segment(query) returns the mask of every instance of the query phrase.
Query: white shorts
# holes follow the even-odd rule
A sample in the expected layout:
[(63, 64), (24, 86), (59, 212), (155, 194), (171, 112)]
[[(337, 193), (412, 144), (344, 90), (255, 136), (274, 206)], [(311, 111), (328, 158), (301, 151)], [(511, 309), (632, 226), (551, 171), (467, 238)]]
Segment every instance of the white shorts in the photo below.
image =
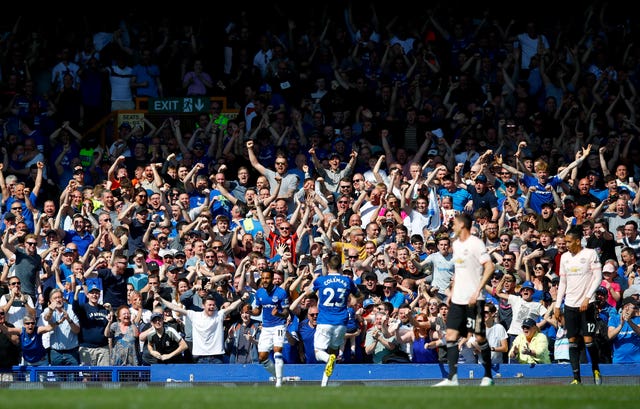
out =
[(261, 333), (259, 337), (258, 348), (258, 352), (267, 352), (271, 351), (275, 347), (282, 347), (284, 343), (285, 332), (285, 328), (284, 324), (279, 326), (271, 327), (263, 327)]
[(338, 350), (344, 342), (346, 331), (346, 325), (317, 324), (314, 339), (314, 348), (320, 350), (328, 350), (326, 349)]

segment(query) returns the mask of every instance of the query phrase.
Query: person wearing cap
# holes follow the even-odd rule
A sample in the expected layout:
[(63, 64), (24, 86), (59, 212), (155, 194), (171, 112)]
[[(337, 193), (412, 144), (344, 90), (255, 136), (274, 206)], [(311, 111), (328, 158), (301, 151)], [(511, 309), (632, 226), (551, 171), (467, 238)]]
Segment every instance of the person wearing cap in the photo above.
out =
[(619, 314), (614, 314), (609, 318), (607, 335), (611, 339), (613, 351), (612, 356), (612, 363), (616, 364), (625, 363), (640, 363), (640, 317), (638, 313), (638, 302), (635, 298), (627, 297), (622, 300), (620, 304), (621, 306)]
[(470, 207), (468, 202), (465, 208), (471, 208), (473, 214), (479, 209), (484, 208), (489, 210), (491, 214), (490, 219), (492, 221), (498, 221), (499, 214), (497, 197), (493, 190), (489, 189), (487, 176), (481, 173), (474, 178), (474, 183), (466, 187), (471, 196), (471, 205)]
[[(370, 270), (368, 270), (361, 274), (360, 279), (360, 284), (358, 284), (360, 290), (364, 295), (364, 300), (370, 299), (383, 297), (382, 287), (379, 283), (378, 277), (376, 273)], [(378, 255), (375, 257), (383, 259), (385, 257), (382, 255)]]
[(434, 386), (454, 386), (458, 385), (457, 365), (460, 352), (458, 346), (459, 338), (473, 332), (482, 355), (484, 374), (479, 386), (488, 386), (493, 385), (491, 365), (491, 351), (486, 336), (484, 318), (485, 299), (481, 296), (485, 285), (493, 274), (495, 267), (482, 240), (471, 234), (472, 221), (470, 215), (462, 213), (456, 216), (453, 223), (453, 229), (456, 239), (453, 245), (453, 260), (455, 268), (455, 283), (451, 286), (449, 299), (450, 307), (447, 317), (445, 339), (449, 372), (448, 377)]
[(146, 344), (148, 352), (155, 359), (157, 364), (175, 364), (185, 362), (182, 353), (188, 349), (188, 344), (175, 328), (164, 324), (164, 312), (153, 312), (150, 317), (151, 327), (146, 338)]
[(544, 317), (547, 312), (547, 308), (541, 303), (533, 300), (533, 295), (536, 290), (533, 282), (529, 281), (524, 281), (520, 288), (519, 295), (505, 293), (501, 291), (502, 287), (499, 283), (496, 293), (497, 297), (507, 300), (512, 309), (512, 319), (507, 331), (509, 335), (509, 345), (511, 346), (518, 335), (522, 333), (521, 324), (525, 318), (533, 318), (536, 322)]
[(86, 303), (80, 303), (79, 296), (81, 285), (76, 286), (72, 307), (79, 320), (80, 326), (79, 348), (80, 364), (88, 366), (106, 366), (110, 365), (109, 354), (108, 338), (104, 335), (104, 331), (108, 324), (108, 319), (111, 309), (111, 304), (104, 305), (99, 303), (101, 294), (101, 290), (96, 282), (90, 282), (87, 287)]
[(602, 268), (602, 272), (603, 278), (601, 282), (600, 286), (607, 290), (607, 303), (611, 305), (612, 307), (616, 307), (617, 303), (621, 300), (622, 296), (622, 292), (620, 284), (615, 281), (617, 274), (617, 261), (612, 259), (605, 262)]
[[(505, 179), (507, 180), (497, 179), (502, 181), (503, 186), (498, 186), (496, 189), (498, 200), (498, 208), (501, 214), (506, 211), (510, 216), (512, 212), (516, 212), (520, 208), (524, 208), (525, 202), (525, 197), (523, 196), (516, 180), (512, 178)], [(501, 174), (504, 173), (509, 176), (511, 172), (501, 169)], [(509, 209), (505, 209), (505, 204), (511, 206)]]
[[(583, 248), (581, 241), (582, 237), (582, 231), (581, 226), (572, 226), (565, 235), (565, 239), (568, 251), (561, 255), (559, 273), (560, 279), (554, 313), (556, 320), (560, 315), (560, 309), (564, 306), (564, 318), (570, 345), (569, 351), (573, 377), (572, 384), (581, 384), (580, 365), (581, 348), (586, 348), (591, 358), (591, 363), (595, 385), (602, 384), (602, 378), (599, 366), (599, 353), (598, 346), (593, 341), (596, 324), (595, 292), (602, 280), (602, 269), (597, 252), (593, 249)], [(583, 343), (579, 342), (578, 337), (582, 337)]]
[[(595, 305), (597, 310), (596, 323), (596, 329), (594, 337), (594, 341), (598, 344), (600, 362), (606, 364), (611, 363), (612, 357), (612, 342), (608, 336), (608, 324), (610, 317), (618, 314), (617, 308), (612, 306), (607, 302), (608, 294), (608, 290), (604, 287), (600, 286), (596, 291), (596, 298)], [(569, 349), (567, 344), (567, 358)], [(569, 358), (566, 362), (569, 363)]]
[(523, 364), (546, 364), (551, 363), (547, 336), (540, 331), (535, 321), (531, 318), (526, 318), (521, 325), (521, 333), (515, 339), (509, 351), (509, 359), (517, 359), (517, 362)]

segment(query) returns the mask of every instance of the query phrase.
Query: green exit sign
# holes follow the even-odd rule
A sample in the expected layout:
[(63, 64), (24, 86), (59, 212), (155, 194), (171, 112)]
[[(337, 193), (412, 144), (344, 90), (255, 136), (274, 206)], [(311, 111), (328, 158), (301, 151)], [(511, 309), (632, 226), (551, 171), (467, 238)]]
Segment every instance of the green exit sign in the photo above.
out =
[(210, 101), (209, 97), (179, 97), (175, 98), (153, 98), (149, 99), (148, 111), (155, 113), (193, 113), (208, 112), (210, 107)]

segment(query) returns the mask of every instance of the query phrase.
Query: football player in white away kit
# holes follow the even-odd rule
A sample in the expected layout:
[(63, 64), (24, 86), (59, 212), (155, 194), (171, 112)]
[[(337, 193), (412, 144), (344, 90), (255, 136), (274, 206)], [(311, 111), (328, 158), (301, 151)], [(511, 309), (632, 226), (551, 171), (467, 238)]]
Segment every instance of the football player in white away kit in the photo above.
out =
[(494, 264), (491, 259), (482, 240), (470, 233), (472, 222), (471, 217), (467, 214), (459, 214), (454, 217), (453, 226), (454, 235), (458, 238), (453, 242), (453, 261), (455, 266), (447, 318), (447, 326), (445, 338), (449, 371), (448, 378), (433, 386), (458, 386), (457, 368), (459, 356), (458, 340), (461, 335), (466, 335), (470, 330), (474, 333), (483, 358), (484, 375), (481, 381), (480, 386), (488, 386), (493, 385), (491, 369), (491, 350), (485, 334), (485, 325), (483, 317), (485, 301), (482, 297), (482, 290), (485, 284), (494, 273)]
[(581, 384), (580, 365), (581, 348), (586, 348), (591, 359), (594, 382), (597, 386), (603, 383), (599, 368), (599, 353), (597, 345), (593, 340), (596, 327), (596, 316), (598, 312), (595, 302), (595, 293), (602, 280), (602, 267), (596, 249), (583, 248), (581, 243), (582, 235), (582, 230), (580, 226), (574, 226), (564, 235), (568, 251), (561, 255), (559, 272), (560, 278), (554, 311), (555, 319), (559, 318), (564, 303), (564, 318), (569, 344), (569, 356), (574, 378), (571, 384)]

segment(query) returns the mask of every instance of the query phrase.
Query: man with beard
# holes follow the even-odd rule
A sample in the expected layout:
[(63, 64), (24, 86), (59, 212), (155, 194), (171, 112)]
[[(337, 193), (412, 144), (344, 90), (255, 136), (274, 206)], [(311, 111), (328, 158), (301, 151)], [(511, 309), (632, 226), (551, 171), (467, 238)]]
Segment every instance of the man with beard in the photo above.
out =
[[(276, 381), (275, 386), (278, 388), (282, 386), (283, 368), (284, 363), (282, 353), (284, 338), (286, 321), (289, 314), (289, 299), (286, 291), (280, 287), (274, 285), (273, 280), (274, 274), (272, 270), (263, 270), (260, 275), (260, 288), (256, 291), (251, 315), (256, 316), (262, 314), (263, 329), (259, 337), (258, 346), (259, 361), (271, 375), (275, 377)], [(273, 362), (270, 358), (270, 353), (273, 349)]]
[(500, 243), (500, 237), (498, 233), (498, 223), (495, 221), (488, 221), (485, 226), (484, 231), (484, 243), (490, 253), (493, 249), (498, 247)]

